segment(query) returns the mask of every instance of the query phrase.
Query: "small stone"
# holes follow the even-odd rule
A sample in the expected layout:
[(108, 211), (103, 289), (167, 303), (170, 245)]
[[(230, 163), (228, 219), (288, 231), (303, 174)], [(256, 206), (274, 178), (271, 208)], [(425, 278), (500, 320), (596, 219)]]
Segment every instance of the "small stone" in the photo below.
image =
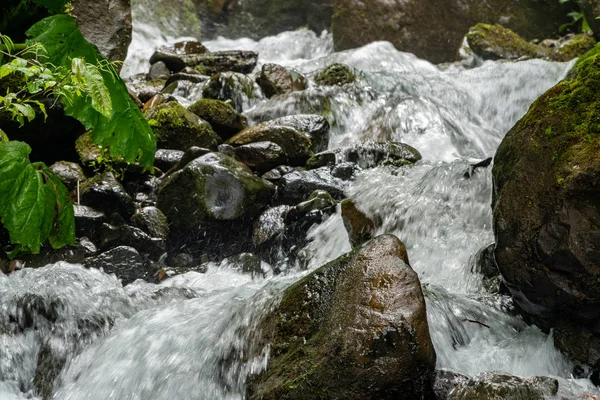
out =
[(151, 65), (149, 73), (149, 79), (168, 78), (171, 74), (171, 73), (169, 69), (164, 62), (160, 61), (157, 62)]
[(248, 127), (247, 118), (237, 111), (229, 104), (219, 100), (209, 99), (202, 99), (188, 107), (189, 110), (211, 124), (216, 133), (225, 141), (242, 130)]
[(122, 280), (124, 285), (128, 284), (138, 279), (148, 280), (152, 275), (152, 271), (147, 269), (143, 259), (136, 249), (128, 246), (120, 246), (107, 251), (95, 257), (89, 258), (85, 260), (84, 265), (87, 268), (95, 268), (104, 270), (104, 272), (110, 274), (114, 273), (117, 277)]
[(305, 77), (296, 71), (292, 71), (280, 65), (267, 63), (263, 65), (261, 72), (257, 79), (257, 82), (267, 97), (272, 97), (276, 95), (286, 94), (298, 91), (305, 90), (307, 85), (307, 81)]
[(76, 190), (78, 182), (82, 182), (86, 180), (86, 178), (82, 168), (76, 163), (64, 161), (59, 161), (50, 166), (49, 169), (55, 174), (56, 174), (63, 184), (71, 191)]
[(165, 215), (157, 207), (149, 206), (136, 211), (132, 218), (132, 221), (136, 226), (144, 231), (152, 237), (159, 238), (163, 240), (166, 240), (169, 233), (168, 221)]
[(115, 210), (121, 214), (121, 216), (127, 220), (132, 216), (135, 210), (135, 206), (132, 198), (125, 190), (119, 181), (114, 177), (113, 172), (106, 172), (85, 181), (80, 187), (81, 201), (82, 204), (104, 212), (110, 216)]
[(357, 78), (355, 73), (353, 72), (351, 68), (345, 65), (336, 63), (337, 64), (332, 64), (317, 73), (314, 78), (315, 82), (319, 85), (324, 86), (341, 86), (355, 82)]
[(154, 166), (158, 168), (163, 171), (167, 171), (175, 166), (176, 164), (180, 162), (184, 154), (184, 151), (178, 150), (160, 149), (155, 152)]

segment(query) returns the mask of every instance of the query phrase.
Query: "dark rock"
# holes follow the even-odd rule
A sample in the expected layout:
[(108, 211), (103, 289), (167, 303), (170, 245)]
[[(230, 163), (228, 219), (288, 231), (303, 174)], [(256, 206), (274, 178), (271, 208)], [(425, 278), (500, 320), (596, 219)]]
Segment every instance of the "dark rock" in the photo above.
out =
[(278, 236), (282, 235), (284, 232), (286, 227), (285, 222), (285, 218), (291, 207), (289, 206), (284, 205), (280, 206), (274, 207), (263, 212), (256, 220), (254, 224), (252, 238), (254, 246), (259, 246), (270, 241)]
[(106, 250), (120, 246), (126, 246), (134, 248), (142, 255), (146, 255), (154, 260), (158, 260), (166, 251), (166, 247), (164, 241), (159, 238), (153, 238), (140, 229), (129, 225), (114, 226), (106, 223), (102, 225), (100, 232), (100, 239), (99, 246), (101, 250)]
[(356, 81), (357, 77), (351, 68), (345, 65), (341, 64), (332, 64), (322, 70), (317, 72), (314, 78), (315, 83), (322, 86), (341, 86), (352, 83)]
[(436, 400), (447, 400), (450, 392), (457, 386), (469, 380), (469, 377), (465, 375), (447, 370), (435, 370), (435, 378), (433, 388)]
[(128, 84), (128, 88), (139, 98), (142, 103), (146, 103), (155, 96), (159, 94), (163, 91), (167, 77), (165, 76), (158, 77), (150, 79), (145, 75), (132, 80)]
[(188, 107), (188, 110), (197, 115), (204, 120), (210, 123), (214, 130), (224, 141), (230, 138), (237, 133), (248, 127), (247, 119), (230, 105), (220, 100), (208, 99), (202, 99)]
[(151, 67), (149, 73), (149, 78), (151, 79), (168, 78), (171, 74), (169, 69), (164, 62), (160, 61), (151, 65)]
[(85, 235), (95, 237), (99, 232), (102, 225), (106, 220), (105, 214), (90, 207), (78, 204), (74, 204), (74, 212), (76, 231), (77, 236), (83, 236)]
[(259, 173), (263, 173), (270, 170), (275, 167), (286, 163), (288, 159), (286, 154), (280, 146), (272, 142), (257, 142), (237, 147), (234, 151), (237, 159), (245, 164), (253, 170)]
[(284, 67), (276, 64), (264, 64), (260, 74), (257, 78), (257, 82), (265, 94), (269, 98), (278, 95), (291, 93), (295, 91), (300, 91), (305, 90), (307, 86), (307, 79), (299, 73), (294, 71), (291, 71)]
[(279, 195), (283, 201), (287, 201), (296, 202), (301, 201), (307, 197), (316, 190), (323, 190), (329, 192), (335, 199), (342, 199), (344, 196), (344, 191), (346, 183), (332, 176), (329, 168), (320, 168), (308, 171), (294, 171), (283, 176), (280, 183), (279, 190)]
[(559, 385), (557, 379), (546, 377), (542, 377), (522, 378), (498, 372), (484, 372), (464, 382), (459, 383), (457, 387), (449, 394), (448, 400), (471, 400), (492, 399), (515, 400), (527, 399), (528, 400), (542, 400), (548, 398), (557, 394)]
[(136, 226), (144, 231), (152, 237), (166, 240), (169, 232), (169, 228), (168, 221), (165, 215), (156, 207), (149, 206), (137, 210), (133, 216), (132, 221)]
[(64, 161), (60, 161), (53, 164), (48, 168), (55, 174), (56, 174), (61, 181), (69, 190), (73, 191), (77, 189), (78, 182), (82, 182), (86, 180), (86, 178), (82, 168), (76, 163)]
[(89, 258), (85, 260), (84, 265), (87, 268), (92, 268), (103, 269), (104, 273), (115, 274), (118, 278), (122, 280), (124, 285), (139, 279), (149, 280), (155, 272), (147, 268), (143, 259), (135, 248), (124, 246), (120, 246), (105, 252), (95, 257)]
[[(528, 112), (508, 133), (497, 150), (493, 166), (494, 188), (493, 208), (496, 243), (495, 257), (499, 270), (519, 309), (541, 327), (547, 329), (558, 325), (569, 326), (576, 331), (594, 332), (600, 320), (600, 249), (600, 156), (600, 131), (596, 122), (599, 117), (600, 98), (596, 95), (600, 89), (600, 53), (595, 48), (578, 62), (566, 79), (537, 99)], [(588, 347), (589, 353), (582, 359), (575, 343), (557, 340), (557, 346), (577, 362), (594, 366), (599, 359), (600, 347)]]
[(312, 155), (311, 149), (311, 142), (306, 135), (293, 128), (267, 124), (259, 124), (244, 130), (228, 140), (227, 143), (236, 146), (240, 146), (260, 142), (271, 142), (277, 145), (283, 152), (282, 157), (278, 157), (275, 164), (263, 171), (264, 172), (277, 165), (280, 165), (287, 162), (289, 165), (296, 166), (304, 165), (307, 159)]
[(204, 75), (212, 75), (224, 72), (234, 72), (243, 74), (247, 74), (253, 71), (258, 61), (258, 54), (250, 51), (244, 51), (235, 50), (231, 51), (224, 51), (208, 53), (196, 56), (189, 56), (186, 60), (186, 64), (195, 68), (195, 70)]
[(522, 58), (536, 58), (543, 57), (547, 54), (542, 47), (529, 43), (511, 30), (500, 25), (491, 25), (480, 23), (470, 29), (466, 36), (468, 44), (472, 51), (477, 55), (486, 60), (494, 60), (503, 59), (514, 60)]
[(501, 23), (527, 40), (556, 36), (560, 26), (568, 20), (567, 14), (572, 10), (570, 6), (550, 0), (535, 1), (525, 0), (488, 0), (483, 8), (480, 0), (376, 0), (359, 2), (352, 0), (333, 0), (334, 10), (331, 29), (336, 51), (360, 47), (375, 41), (389, 41), (400, 51), (408, 52), (434, 63), (451, 62), (456, 60), (456, 55), (465, 34), (471, 26), (479, 22), (491, 24)]
[(493, 159), (493, 157), (491, 157), (474, 164), (470, 165), (468, 169), (463, 175), (464, 178), (470, 178), (473, 174), (477, 172), (478, 169), (487, 168), (492, 163)]
[(220, 142), (219, 136), (213, 131), (211, 126), (196, 115), (186, 109), (177, 102), (169, 102), (160, 105), (148, 113), (147, 117), (149, 125), (152, 127), (157, 139), (157, 144), (159, 148), (185, 151), (194, 146), (211, 148), (215, 148)]
[(361, 245), (372, 238), (375, 231), (376, 223), (363, 212), (359, 210), (351, 199), (346, 199), (341, 204), (341, 215), (352, 246), (355, 247)]
[(264, 122), (260, 125), (273, 126), (283, 126), (290, 127), (306, 135), (311, 140), (311, 150), (314, 152), (319, 152), (327, 149), (329, 141), (329, 132), (330, 126), (327, 119), (319, 115), (303, 114), (287, 116)]
[(117, 181), (112, 172), (106, 172), (87, 180), (80, 186), (81, 200), (81, 204), (86, 205), (95, 209), (103, 211), (106, 215), (110, 215), (116, 211), (127, 220), (132, 216), (135, 210), (135, 206), (132, 198), (125, 190), (119, 181)]
[(218, 152), (233, 158), (236, 158), (236, 154), (235, 149), (234, 147), (228, 144), (222, 144), (217, 147)]
[(493, 243), (486, 246), (479, 250), (470, 262), (472, 265), (471, 271), (475, 273), (481, 273), (484, 277), (489, 278), (494, 278), (499, 275), (499, 271), (494, 258), (494, 254), (495, 244)]
[(334, 166), (331, 171), (332, 175), (337, 178), (347, 181), (352, 180), (359, 169), (355, 163), (347, 162), (343, 162)]
[(252, 99), (259, 99), (264, 96), (257, 84), (249, 77), (240, 73), (230, 72), (225, 72), (214, 75), (205, 85), (203, 89), (203, 97), (206, 98), (224, 101), (231, 101), (232, 105), (237, 111), (242, 112)]
[(403, 143), (391, 142), (365, 142), (354, 146), (342, 149), (339, 161), (345, 161), (354, 163), (363, 168), (371, 168), (382, 165), (388, 165), (398, 167), (413, 164), (421, 159), (420, 153), (412, 147)]
[(317, 190), (311, 194), (306, 201), (300, 203), (290, 209), (285, 216), (285, 223), (292, 223), (307, 218), (307, 215), (311, 213), (318, 215), (318, 223), (322, 218), (320, 217), (324, 214), (331, 214), (335, 212), (337, 201), (327, 192), (323, 190)]
[(273, 188), (268, 182), (264, 181), (250, 173), (237, 161), (227, 156), (217, 153), (210, 153), (194, 160), (188, 164), (182, 169), (172, 174), (161, 184), (158, 201), (158, 206), (164, 213), (173, 226), (190, 229), (198, 229), (208, 221), (229, 221), (243, 218), (251, 218), (261, 211), (269, 202)]
[(209, 51), (200, 42), (192, 41), (176, 42), (173, 46), (165, 46), (157, 49), (150, 59), (150, 63), (153, 65), (157, 63), (163, 63), (171, 71), (178, 72), (184, 69), (187, 65), (185, 56), (194, 55), (201, 55)]
[(167, 171), (173, 167), (180, 162), (184, 154), (184, 151), (176, 150), (160, 149), (155, 153), (154, 166), (163, 171)]
[(325, 152), (318, 153), (313, 156), (307, 161), (306, 166), (307, 169), (315, 169), (323, 167), (333, 167), (336, 163), (336, 152), (332, 151), (323, 151)]
[(171, 74), (165, 83), (165, 87), (170, 85), (176, 82), (183, 81), (195, 84), (204, 82), (209, 80), (210, 76), (203, 75), (194, 70), (194, 73), (190, 73), (180, 72), (173, 74)]
[(132, 38), (132, 18), (130, 0), (79, 0), (72, 3), (72, 9), (70, 13), (74, 17), (79, 29), (86, 40), (96, 46), (105, 57), (111, 61), (124, 61), (127, 55), (127, 51)]
[(419, 399), (432, 397), (432, 382), (436, 358), (429, 334), (424, 300), (418, 277), (408, 264), (404, 246), (395, 236), (380, 236), (354, 252), (347, 254), (317, 270), (288, 289), (279, 304), (263, 320), (258, 331), (262, 333), (256, 349), (260, 350), (269, 342), (271, 351), (266, 370), (257, 375), (248, 377), (248, 399), (318, 398), (361, 399)]
[(169, 172), (173, 172), (179, 170), (186, 166), (187, 164), (196, 159), (207, 154), (211, 153), (211, 150), (199, 147), (193, 146), (188, 149), (184, 154), (178, 164)]

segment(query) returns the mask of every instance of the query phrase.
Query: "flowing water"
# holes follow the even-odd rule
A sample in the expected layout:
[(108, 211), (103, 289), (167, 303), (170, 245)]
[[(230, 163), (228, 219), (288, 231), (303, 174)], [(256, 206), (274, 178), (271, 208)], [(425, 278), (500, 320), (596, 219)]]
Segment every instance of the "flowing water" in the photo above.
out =
[[(522, 376), (549, 375), (560, 378), (561, 398), (582, 398), (586, 394), (600, 394), (587, 380), (570, 379), (573, 365), (554, 348), (552, 337), (512, 315), (510, 299), (484, 291), (481, 275), (472, 270), (474, 254), (493, 241), (490, 206), (492, 185), (490, 168), (477, 171), (469, 180), (462, 177), (471, 162), (491, 157), (505, 134), (540, 94), (564, 77), (571, 65), (534, 60), (516, 63), (488, 62), (470, 71), (457, 64), (440, 68), (380, 41), (352, 51), (333, 53), (330, 35), (298, 30), (257, 41), (220, 39), (205, 43), (210, 50), (239, 49), (256, 50), (260, 55), (259, 63), (272, 62), (290, 66), (307, 75), (333, 62), (342, 62), (359, 70), (359, 81), (346, 90), (313, 87), (278, 99), (249, 101), (245, 113), (252, 121), (305, 112), (324, 112), (332, 124), (330, 149), (369, 140), (394, 140), (411, 144), (423, 154), (423, 160), (413, 166), (400, 168), (384, 167), (362, 171), (346, 192), (362, 210), (382, 220), (381, 231), (395, 234), (406, 243), (412, 267), (418, 272), (425, 289), (431, 333), (440, 367), (471, 375), (494, 369)], [(249, 360), (248, 334), (256, 329), (257, 322), (292, 282), (317, 267), (351, 249), (339, 213), (309, 231), (308, 271), (290, 269), (288, 274), (259, 278), (241, 274), (225, 263), (211, 265), (205, 274), (191, 272), (157, 285), (138, 282), (123, 287), (116, 278), (99, 271), (61, 263), (35, 270), (25, 269), (0, 278), (0, 399), (32, 399), (38, 356), (61, 371), (52, 394), (57, 400), (243, 399), (246, 374), (265, 368), (270, 348)], [(137, 23), (131, 53), (124, 69), (125, 76), (146, 70), (149, 49), (173, 39), (157, 35), (155, 28)], [(182, 101), (193, 101), (200, 91), (196, 89), (183, 93)]]

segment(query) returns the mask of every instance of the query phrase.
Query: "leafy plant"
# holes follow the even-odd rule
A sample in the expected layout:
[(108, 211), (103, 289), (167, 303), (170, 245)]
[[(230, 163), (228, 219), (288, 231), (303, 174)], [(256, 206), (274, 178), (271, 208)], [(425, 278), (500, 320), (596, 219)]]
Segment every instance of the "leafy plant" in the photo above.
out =
[(588, 32), (592, 30), (586, 18), (581, 5), (581, 0), (559, 0), (560, 4), (573, 3), (577, 8), (577, 10), (572, 11), (567, 14), (572, 20), (571, 22), (563, 24), (559, 27), (559, 31), (562, 33), (569, 27), (578, 25), (581, 32)]

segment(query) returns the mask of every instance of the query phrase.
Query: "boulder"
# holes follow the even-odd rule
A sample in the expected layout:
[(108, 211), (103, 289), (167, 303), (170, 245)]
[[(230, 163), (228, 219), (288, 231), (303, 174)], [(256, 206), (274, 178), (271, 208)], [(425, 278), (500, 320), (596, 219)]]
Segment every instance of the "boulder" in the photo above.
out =
[(261, 142), (249, 143), (250, 144), (240, 146), (234, 149), (235, 158), (244, 163), (254, 171), (260, 173), (264, 173), (276, 167), (286, 163), (288, 159), (287, 155), (280, 146), (275, 143), (268, 141)]
[(436, 358), (429, 333), (424, 299), (418, 277), (408, 264), (404, 245), (394, 236), (384, 235), (322, 267), (289, 288), (278, 305), (260, 323), (258, 331), (262, 333), (256, 349), (260, 351), (266, 344), (270, 344), (270, 357), (265, 370), (249, 378), (247, 394), (250, 400), (334, 398), (343, 399), (419, 399), (432, 397), (432, 382)]
[(141, 229), (152, 237), (166, 240), (169, 232), (169, 227), (167, 218), (158, 208), (151, 206), (136, 210), (136, 211), (131, 220), (137, 227)]
[(124, 285), (132, 282), (138, 279), (148, 280), (153, 277), (155, 272), (147, 267), (142, 257), (137, 250), (131, 247), (123, 246), (119, 246), (103, 253), (95, 257), (89, 258), (85, 260), (84, 265), (87, 268), (93, 268), (102, 269), (105, 273), (112, 274), (114, 273), (118, 278), (122, 280)]
[(229, 104), (219, 100), (209, 99), (202, 99), (189, 106), (187, 109), (211, 124), (216, 133), (225, 141), (242, 130), (248, 127), (247, 119), (241, 113), (237, 111)]
[(294, 171), (283, 176), (280, 181), (278, 187), (278, 194), (283, 202), (297, 202), (303, 200), (316, 190), (323, 190), (328, 192), (336, 199), (340, 199), (344, 198), (344, 193), (347, 183), (331, 175), (331, 171), (325, 167), (307, 171)]
[(590, 50), (596, 45), (596, 41), (591, 34), (585, 33), (571, 36), (563, 40), (559, 40), (552, 49), (549, 57), (552, 61), (565, 62), (580, 57)]
[(210, 148), (215, 148), (220, 142), (220, 138), (213, 130), (209, 123), (201, 119), (195, 114), (187, 110), (177, 102), (171, 101), (158, 106), (148, 113), (147, 118), (148, 122), (156, 136), (158, 148), (185, 151), (194, 146)]
[(560, 325), (567, 327), (564, 337), (556, 336), (556, 345), (578, 362), (593, 365), (599, 361), (600, 347), (590, 340), (580, 343), (588, 349), (584, 352), (577, 350), (580, 345), (567, 340), (568, 332), (599, 338), (597, 327), (600, 320), (600, 175), (600, 97), (600, 51), (596, 48), (581, 59), (564, 80), (541, 96), (531, 107), (528, 112), (508, 133), (497, 150), (493, 166), (494, 188), (493, 204), (494, 230), (496, 240), (495, 257), (499, 270), (521, 311), (544, 329)]
[(74, 16), (80, 31), (87, 41), (95, 45), (104, 56), (111, 61), (124, 61), (127, 55), (128, 48), (132, 37), (132, 18), (130, 0), (78, 0), (72, 2), (72, 9), (69, 13)]
[(329, 133), (330, 125), (326, 118), (320, 115), (306, 114), (300, 114), (296, 115), (290, 115), (263, 122), (262, 125), (273, 126), (284, 126), (293, 128), (307, 136), (311, 142), (311, 151), (318, 152), (326, 150), (329, 143)]
[(154, 52), (149, 61), (153, 65), (159, 63), (163, 63), (169, 71), (178, 72), (185, 69), (187, 65), (185, 56), (205, 54), (209, 50), (199, 42), (195, 41), (181, 41), (169, 46), (163, 46), (159, 48)]
[(204, 87), (202, 93), (204, 98), (214, 99), (224, 101), (231, 101), (232, 105), (237, 111), (242, 112), (244, 108), (248, 107), (252, 100), (264, 98), (262, 92), (256, 83), (249, 76), (234, 72), (219, 73), (211, 77)]
[(499, 24), (493, 25), (480, 23), (471, 28), (466, 36), (467, 43), (472, 51), (477, 55), (485, 60), (494, 60), (503, 59), (514, 60), (522, 58), (538, 58), (546, 55), (545, 49), (534, 44), (528, 42), (511, 30)]
[[(312, 154), (311, 149), (311, 141), (306, 135), (291, 127), (266, 124), (260, 124), (243, 130), (226, 142), (235, 147), (261, 142), (271, 142), (280, 147), (285, 156), (281, 159), (282, 163), (288, 162), (291, 166), (299, 166), (304, 164)], [(277, 165), (276, 164), (262, 172), (265, 172)]]
[(448, 400), (476, 400), (489, 399), (520, 400), (524, 399), (531, 400), (543, 400), (555, 396), (558, 392), (559, 383), (556, 379), (547, 377), (541, 377), (523, 378), (499, 372), (483, 372), (472, 378), (461, 382), (449, 393)]
[(65, 161), (60, 161), (51, 165), (49, 168), (61, 181), (69, 190), (73, 191), (77, 189), (78, 182), (82, 182), (86, 180), (86, 177), (84, 173), (82, 168), (76, 163)]
[(230, 221), (245, 218), (251, 218), (258, 214), (269, 202), (273, 188), (271, 184), (255, 176), (234, 159), (219, 153), (209, 153), (190, 162), (186, 166), (170, 175), (161, 183), (158, 196), (158, 207), (167, 217), (171, 225), (179, 228), (198, 229), (207, 222), (214, 221)]
[(280, 65), (267, 63), (263, 65), (260, 75), (257, 78), (257, 82), (265, 94), (269, 98), (276, 95), (287, 94), (297, 91), (305, 90), (307, 86), (307, 81), (305, 77), (299, 73), (288, 69)]
[(332, 64), (321, 70), (316, 73), (314, 77), (314, 81), (319, 85), (324, 86), (342, 86), (356, 81), (357, 77), (354, 71), (348, 66), (341, 64), (335, 63), (337, 64)]
[(132, 216), (135, 210), (135, 206), (132, 198), (125, 190), (119, 181), (118, 182), (113, 173), (109, 171), (95, 176), (87, 180), (80, 186), (81, 204), (103, 211), (107, 215), (111, 215), (116, 212), (127, 220)]
[(184, 151), (178, 150), (158, 149), (155, 154), (154, 162), (154, 166), (164, 172), (165, 172), (174, 167), (178, 163), (180, 162), (184, 154)]
[(236, 50), (230, 51), (210, 52), (206, 51), (198, 53), (188, 53), (176, 51), (174, 52), (163, 49), (154, 53), (150, 60), (152, 64), (159, 62), (164, 62), (171, 72), (180, 72), (186, 67), (192, 67), (194, 70), (203, 75), (213, 75), (222, 72), (230, 71), (245, 74), (251, 73), (257, 63), (258, 57), (257, 53), (249, 51), (242, 51)]
[(572, 11), (570, 6), (553, 0), (532, 1), (528, 0), (488, 0), (483, 8), (480, 0), (333, 0), (334, 10), (331, 29), (336, 51), (363, 46), (374, 41), (383, 40), (391, 42), (398, 50), (412, 53), (419, 57), (435, 63), (455, 61), (457, 51), (460, 47), (465, 32), (476, 23), (501, 24), (528, 40), (555, 36), (562, 24), (569, 21), (568, 12)]

